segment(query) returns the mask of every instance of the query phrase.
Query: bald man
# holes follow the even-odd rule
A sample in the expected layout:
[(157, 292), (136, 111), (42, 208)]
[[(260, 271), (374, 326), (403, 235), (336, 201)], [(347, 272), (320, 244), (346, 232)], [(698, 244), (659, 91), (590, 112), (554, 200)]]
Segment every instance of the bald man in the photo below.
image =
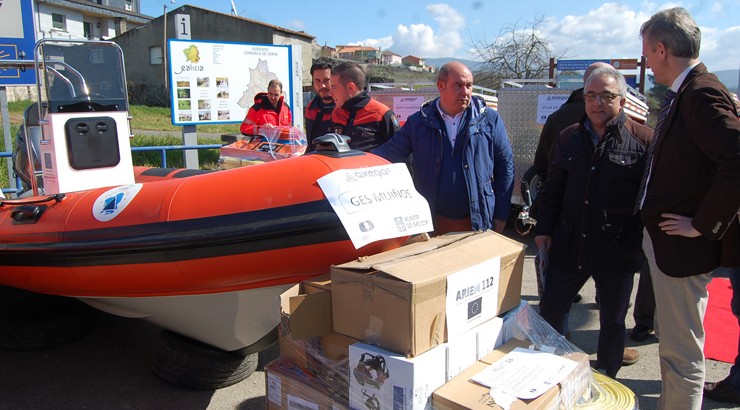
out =
[(422, 105), (421, 110), (410, 116), (404, 126), (387, 142), (372, 152), (392, 162), (403, 162), (413, 153), (412, 170), (416, 187), (429, 203), (433, 218), (435, 235), (453, 231), (488, 230), (503, 231), (508, 217), (514, 179), (513, 154), (503, 121), (496, 111), (488, 107), (482, 99), (472, 95), (473, 76), (469, 68), (458, 62), (450, 62), (440, 68), (437, 81), (439, 97)]

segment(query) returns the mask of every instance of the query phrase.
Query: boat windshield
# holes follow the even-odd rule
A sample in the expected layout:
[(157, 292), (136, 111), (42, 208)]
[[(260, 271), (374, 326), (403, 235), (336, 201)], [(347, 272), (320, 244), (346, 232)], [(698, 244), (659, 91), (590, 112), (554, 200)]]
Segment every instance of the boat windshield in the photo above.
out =
[(102, 111), (128, 111), (127, 96), (122, 51), (115, 43), (54, 41), (40, 41), (37, 49), (39, 61), (43, 62), (39, 74), (39, 84), (48, 108), (51, 113)]

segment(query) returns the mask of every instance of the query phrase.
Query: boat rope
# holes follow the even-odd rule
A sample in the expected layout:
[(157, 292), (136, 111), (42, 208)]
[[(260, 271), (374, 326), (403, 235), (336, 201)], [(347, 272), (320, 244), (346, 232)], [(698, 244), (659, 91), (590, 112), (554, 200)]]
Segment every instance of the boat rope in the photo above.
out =
[(14, 199), (4, 199), (0, 200), (0, 207), (7, 205), (23, 205), (44, 203), (50, 201), (61, 202), (65, 197), (65, 193), (57, 193), (59, 194), (50, 195), (40, 198)]

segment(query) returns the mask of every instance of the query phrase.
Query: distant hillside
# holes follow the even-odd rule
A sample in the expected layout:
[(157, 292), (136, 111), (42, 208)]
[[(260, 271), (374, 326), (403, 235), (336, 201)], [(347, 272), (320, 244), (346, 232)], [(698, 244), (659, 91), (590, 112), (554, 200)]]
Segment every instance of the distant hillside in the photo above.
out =
[(738, 90), (738, 82), (739, 70), (724, 70), (720, 71), (713, 72), (723, 84), (731, 91), (736, 93), (740, 93)]

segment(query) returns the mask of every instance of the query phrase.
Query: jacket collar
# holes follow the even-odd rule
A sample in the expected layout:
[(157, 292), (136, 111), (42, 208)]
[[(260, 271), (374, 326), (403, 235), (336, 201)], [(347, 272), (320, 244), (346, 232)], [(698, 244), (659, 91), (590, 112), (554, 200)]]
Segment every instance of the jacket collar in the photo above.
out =
[(341, 108), (350, 111), (356, 111), (364, 107), (369, 103), (371, 98), (366, 91), (362, 91), (362, 92), (346, 101)]

